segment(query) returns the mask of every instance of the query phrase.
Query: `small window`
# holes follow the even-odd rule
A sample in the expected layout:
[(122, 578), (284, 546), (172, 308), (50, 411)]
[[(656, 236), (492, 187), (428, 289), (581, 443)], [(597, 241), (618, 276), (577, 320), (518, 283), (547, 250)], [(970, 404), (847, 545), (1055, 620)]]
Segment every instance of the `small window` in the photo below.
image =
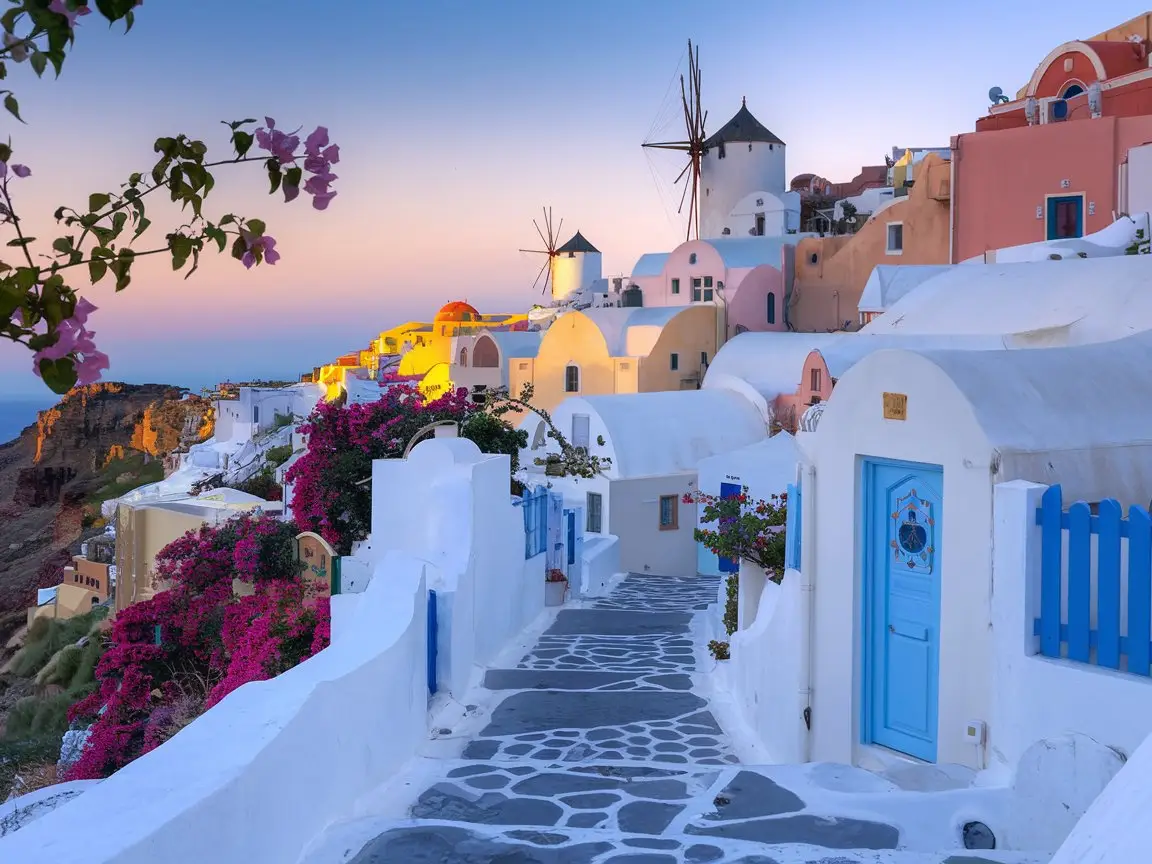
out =
[(580, 386), (580, 377), (579, 368), (574, 365), (568, 365), (565, 371), (565, 392), (574, 393), (579, 392)]
[(706, 366), (708, 362), (708, 357), (707, 352), (701, 352), (700, 357), (700, 361), (702, 366)]
[(887, 226), (887, 246), (886, 250), (887, 254), (901, 254), (903, 250), (903, 224), (898, 222), (896, 223), (889, 223)]
[(602, 494), (589, 492), (586, 499), (586, 531), (589, 533), (594, 533), (598, 534), (602, 532)]
[(671, 281), (671, 294), (680, 294), (680, 278), (673, 278)]
[(690, 253), (689, 258), (689, 264), (694, 266), (697, 262), (697, 253)]
[(572, 418), (572, 446), (588, 449), (590, 445), (590, 419), (589, 415), (581, 414), (575, 414)]
[(695, 289), (699, 289), (702, 284), (702, 280), (700, 277), (692, 278), (692, 287)]
[(813, 391), (819, 391), (822, 386), (822, 370), (818, 368), (813, 368), (810, 372), (810, 389)]
[(712, 288), (707, 288), (703, 290), (703, 301), (713, 301), (714, 292)]
[(567, 252), (567, 257), (571, 259), (575, 257), (575, 253), (572, 251)]
[(529, 362), (519, 362), (518, 367), (519, 371), (527, 371), (529, 366)]
[(809, 264), (815, 265), (818, 261), (818, 254), (814, 252), (809, 255)]
[(702, 298), (702, 293), (700, 288), (694, 287), (692, 293), (692, 301), (700, 301)]
[(259, 424), (259, 406), (253, 406), (252, 413), (252, 424)]
[(660, 530), (676, 530), (678, 527), (678, 506), (679, 500), (678, 496), (672, 495), (660, 496), (659, 503), (659, 526)]
[(703, 279), (703, 287), (709, 288), (713, 286), (713, 277), (709, 276), (705, 276)]
[(774, 292), (768, 292), (767, 297), (767, 323), (772, 324), (776, 323), (776, 300)]
[(724, 142), (720, 142), (718, 146), (718, 159), (726, 158), (725, 146)]
[(670, 369), (674, 371), (678, 370), (679, 366), (679, 360), (678, 353), (670, 353)]
[(466, 367), (468, 364), (468, 352), (467, 347), (461, 347), (459, 355), (459, 365)]

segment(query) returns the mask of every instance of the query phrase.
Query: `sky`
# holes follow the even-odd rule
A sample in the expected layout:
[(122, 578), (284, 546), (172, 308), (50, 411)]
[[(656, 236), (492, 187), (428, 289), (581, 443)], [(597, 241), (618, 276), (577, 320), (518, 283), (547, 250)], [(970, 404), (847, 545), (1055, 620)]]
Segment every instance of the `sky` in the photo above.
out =
[[(681, 155), (643, 150), (642, 141), (682, 135), (667, 97), (692, 39), (700, 48), (703, 100), (711, 133), (738, 111), (742, 96), (758, 119), (787, 143), (787, 176), (812, 172), (841, 183), (898, 146), (947, 146), (951, 135), (972, 130), (994, 84), (1012, 96), (1048, 52), (1064, 41), (1091, 36), (1147, 10), (1139, 3), (1111, 0), (1055, 6), (1048, 0), (976, 1), (887, 12), (858, 0), (827, 0), (818, 4), (749, 3), (704, 5), (686, 0), (420, 0), (245, 0), (149, 1), (128, 35), (93, 15), (81, 19), (74, 50), (59, 79), (35, 80), (26, 64), (8, 71), (27, 125), (0, 117), (0, 135), (34, 174), (13, 188), (17, 212), (46, 249), (59, 234), (51, 213), (153, 165), (152, 140), (182, 132), (206, 141), (210, 155), (228, 156), (226, 120), (272, 116), (281, 128), (326, 126), (341, 149), (336, 198), (326, 212), (314, 211), (305, 195), (289, 205), (270, 195), (258, 164), (222, 167), (204, 209), (211, 216), (231, 211), (263, 219), (283, 256), (276, 265), (246, 269), (226, 255), (210, 256), (188, 281), (157, 257), (140, 261), (127, 291), (72, 281), (98, 308), (88, 323), (113, 363), (105, 379), (199, 387), (228, 379), (287, 378), (366, 345), (379, 331), (408, 320), (426, 320), (449, 299), (465, 299), (486, 312), (523, 310), (541, 298), (531, 284), (542, 261), (517, 249), (539, 247), (532, 221), (549, 205), (565, 236), (579, 228), (603, 253), (605, 275), (628, 273), (641, 253), (671, 250), (685, 235), (674, 181)], [(26, 350), (0, 339), (0, 397), (43, 394)], [(137, 249), (155, 248), (180, 220), (172, 209), (159, 208)]]

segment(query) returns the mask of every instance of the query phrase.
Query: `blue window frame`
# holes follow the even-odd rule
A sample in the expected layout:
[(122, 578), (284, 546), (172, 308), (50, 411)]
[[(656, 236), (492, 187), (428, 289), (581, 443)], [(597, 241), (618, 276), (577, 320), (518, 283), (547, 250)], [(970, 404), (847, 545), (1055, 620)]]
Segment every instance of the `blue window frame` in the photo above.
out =
[(1084, 236), (1084, 198), (1081, 194), (1070, 196), (1056, 196), (1048, 198), (1047, 202), (1046, 225), (1046, 240), (1078, 238)]

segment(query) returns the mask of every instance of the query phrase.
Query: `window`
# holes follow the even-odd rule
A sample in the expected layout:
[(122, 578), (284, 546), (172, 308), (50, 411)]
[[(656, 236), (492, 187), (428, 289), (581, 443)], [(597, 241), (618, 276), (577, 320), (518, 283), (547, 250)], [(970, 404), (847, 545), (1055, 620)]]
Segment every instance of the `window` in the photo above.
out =
[(673, 372), (679, 368), (679, 360), (678, 353), (671, 353), (670, 358), (670, 368)]
[(673, 278), (671, 281), (671, 294), (680, 294), (680, 278)]
[(259, 424), (259, 406), (253, 406), (252, 413), (252, 424)]
[(765, 235), (766, 223), (765, 213), (757, 213), (755, 216), (755, 233), (757, 236), (761, 236)]
[(575, 414), (572, 419), (572, 445), (575, 447), (581, 447), (588, 449), (590, 442), (590, 420), (589, 415)]
[(726, 158), (725, 146), (724, 142), (720, 142), (718, 146), (718, 159)]
[(565, 392), (574, 393), (579, 392), (580, 379), (579, 368), (574, 365), (568, 365), (565, 370)]
[(705, 276), (703, 279), (703, 285), (705, 288), (709, 288), (713, 286), (713, 277), (709, 276)]
[(703, 290), (703, 301), (712, 301), (714, 296), (713, 289), (709, 288)]
[(468, 351), (466, 347), (461, 347), (459, 355), (459, 365), (467, 367), (468, 363)]
[(772, 324), (776, 323), (776, 300), (774, 292), (768, 292), (767, 297), (767, 323)]
[(887, 244), (886, 253), (892, 255), (897, 254), (901, 254), (903, 250), (903, 225), (900, 221), (887, 224)]
[(586, 529), (587, 533), (602, 533), (602, 494), (589, 492), (586, 499)]
[(700, 362), (702, 366), (706, 366), (708, 362), (708, 357), (707, 352), (701, 352), (700, 357)]
[(701, 291), (702, 279), (698, 277), (692, 279), (692, 301), (700, 301), (702, 296)]
[(810, 389), (814, 391), (820, 391), (822, 384), (822, 370), (818, 368), (814, 368), (810, 370)]
[(660, 496), (659, 503), (659, 526), (660, 530), (674, 530), (678, 529), (678, 506), (679, 500), (678, 496), (671, 495)]
[(697, 262), (697, 253), (690, 253), (689, 258), (689, 264), (694, 266)]

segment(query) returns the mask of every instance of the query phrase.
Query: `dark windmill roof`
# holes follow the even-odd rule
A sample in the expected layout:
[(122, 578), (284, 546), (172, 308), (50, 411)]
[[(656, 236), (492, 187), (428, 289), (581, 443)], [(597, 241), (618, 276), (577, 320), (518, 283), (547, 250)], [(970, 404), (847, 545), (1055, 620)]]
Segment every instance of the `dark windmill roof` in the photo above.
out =
[(722, 143), (741, 142), (760, 142), (784, 145), (783, 141), (759, 122), (746, 107), (746, 102), (742, 102), (742, 106), (732, 119), (719, 130), (704, 141), (703, 145), (706, 149), (715, 147)]
[(555, 250), (559, 253), (577, 252), (586, 253), (599, 253), (599, 251), (578, 231), (571, 239)]

